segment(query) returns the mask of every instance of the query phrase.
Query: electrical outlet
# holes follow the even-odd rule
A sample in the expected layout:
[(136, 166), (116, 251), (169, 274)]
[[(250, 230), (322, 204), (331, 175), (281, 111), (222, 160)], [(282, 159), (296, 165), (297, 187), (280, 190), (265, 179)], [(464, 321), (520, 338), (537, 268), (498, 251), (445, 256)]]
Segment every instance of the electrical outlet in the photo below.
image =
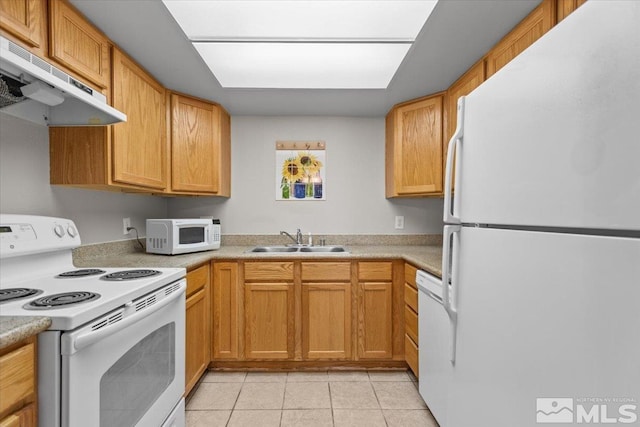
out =
[(395, 216), (395, 229), (404, 229), (404, 216)]
[(127, 228), (131, 227), (131, 221), (129, 217), (125, 217), (127, 218), (123, 218), (123, 234), (125, 235), (127, 235), (131, 232), (127, 230), (129, 229)]

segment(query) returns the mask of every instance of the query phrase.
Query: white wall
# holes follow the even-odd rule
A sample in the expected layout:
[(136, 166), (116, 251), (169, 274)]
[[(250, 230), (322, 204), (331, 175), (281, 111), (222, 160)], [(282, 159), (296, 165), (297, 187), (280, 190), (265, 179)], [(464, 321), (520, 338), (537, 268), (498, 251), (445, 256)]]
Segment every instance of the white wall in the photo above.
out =
[(78, 227), (83, 244), (120, 240), (128, 237), (122, 234), (122, 217), (130, 217), (133, 225), (144, 235), (145, 219), (151, 217), (164, 217), (167, 213), (167, 200), (160, 197), (126, 194), (49, 186), (49, 157), (48, 128), (0, 113), (0, 213), (11, 213), (56, 216), (72, 219)]
[[(385, 198), (384, 155), (385, 123), (383, 118), (329, 117), (297, 117), (232, 116), (232, 195), (230, 199), (208, 198), (174, 198), (167, 203), (170, 217), (197, 217), (203, 215), (212, 215), (221, 219), (223, 234), (276, 234), (281, 230), (293, 231), (297, 228), (317, 234), (442, 234), (442, 199), (397, 199), (389, 200)], [(326, 201), (275, 201), (275, 144), (275, 140), (326, 140), (326, 177), (325, 184)], [(394, 230), (394, 218), (397, 214), (405, 217), (405, 229)]]

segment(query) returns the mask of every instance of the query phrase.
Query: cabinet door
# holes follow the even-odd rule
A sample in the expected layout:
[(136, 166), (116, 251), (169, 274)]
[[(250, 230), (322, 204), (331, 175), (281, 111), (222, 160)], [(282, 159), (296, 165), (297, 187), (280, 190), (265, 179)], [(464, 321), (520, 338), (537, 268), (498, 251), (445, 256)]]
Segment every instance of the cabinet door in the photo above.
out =
[(247, 359), (292, 359), (294, 355), (295, 327), (294, 304), (294, 288), (293, 283), (245, 283), (245, 354)]
[(557, 0), (557, 16), (556, 23), (558, 23), (568, 16), (580, 6), (586, 2), (586, 0)]
[(207, 368), (210, 361), (210, 303), (209, 266), (205, 265), (187, 273), (187, 280), (186, 320), (185, 359), (185, 394), (189, 393), (200, 377)]
[(351, 359), (351, 283), (302, 283), (302, 343), (303, 359)]
[(358, 305), (358, 354), (359, 358), (391, 359), (393, 355), (393, 347), (392, 336), (393, 328), (392, 311), (393, 287), (391, 282), (360, 282), (359, 286)]
[(111, 75), (110, 52), (110, 43), (108, 39), (85, 19), (81, 14), (65, 1), (49, 1), (50, 48), (50, 57), (101, 88), (109, 87)]
[(186, 304), (186, 329), (185, 352), (185, 394), (189, 393), (207, 367), (209, 362), (208, 358), (209, 350), (208, 340), (209, 336), (207, 324), (208, 314), (206, 291), (203, 289), (187, 299)]
[(112, 166), (113, 181), (138, 186), (161, 190), (167, 188), (166, 159), (167, 159), (165, 93), (165, 89), (134, 62), (117, 49), (114, 49), (113, 62), (113, 106), (127, 115), (127, 122), (113, 125), (112, 156)]
[(445, 118), (445, 131), (443, 141), (443, 171), (446, 164), (446, 160), (448, 153), (448, 147), (449, 141), (455, 132), (457, 121), (457, 102), (460, 97), (467, 95), (485, 81), (485, 65), (483, 59), (477, 63), (455, 82), (451, 85), (447, 91), (447, 103)]
[(33, 427), (37, 425), (36, 406), (33, 402), (25, 407), (18, 411), (8, 416), (0, 421), (0, 427)]
[(239, 289), (237, 275), (237, 263), (221, 263), (213, 262), (213, 289), (212, 304), (213, 324), (212, 359), (238, 359), (238, 295)]
[(6, 348), (0, 351), (0, 419), (2, 419), (21, 406), (36, 401), (36, 345), (35, 336), (22, 342)]
[(541, 4), (526, 17), (520, 23), (489, 51), (485, 58), (486, 64), (486, 77), (488, 78), (509, 62), (552, 28), (555, 23), (555, 0), (543, 0)]
[(46, 45), (46, 4), (44, 0), (0, 0), (0, 28), (21, 41), (35, 53), (45, 57), (43, 49)]
[(220, 127), (218, 109), (216, 105), (177, 94), (171, 94), (171, 189), (177, 191), (211, 193), (216, 194), (219, 190), (220, 142), (218, 136)]
[(442, 193), (442, 108), (443, 96), (434, 96), (422, 100), (401, 105), (390, 112), (387, 121), (387, 197), (419, 195), (433, 195)]

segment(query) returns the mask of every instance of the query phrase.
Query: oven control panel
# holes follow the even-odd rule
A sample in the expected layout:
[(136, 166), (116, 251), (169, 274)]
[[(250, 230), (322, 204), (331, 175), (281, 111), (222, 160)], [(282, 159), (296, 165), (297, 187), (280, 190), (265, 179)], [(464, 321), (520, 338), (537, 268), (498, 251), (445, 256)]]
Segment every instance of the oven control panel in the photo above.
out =
[(50, 217), (23, 215), (0, 214), (0, 258), (6, 258), (23, 255), (69, 249), (80, 246), (80, 238), (74, 223), (68, 219)]

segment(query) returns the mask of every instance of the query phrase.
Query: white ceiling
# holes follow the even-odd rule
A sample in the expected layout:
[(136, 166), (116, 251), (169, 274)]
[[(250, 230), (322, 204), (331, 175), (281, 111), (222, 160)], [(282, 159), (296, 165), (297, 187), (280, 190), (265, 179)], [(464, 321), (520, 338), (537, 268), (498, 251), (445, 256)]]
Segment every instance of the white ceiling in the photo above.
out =
[(396, 103), (444, 90), (534, 8), (542, 0), (440, 0), (387, 89), (238, 89), (222, 88), (166, 8), (160, 0), (69, 0), (73, 5), (164, 85), (174, 90), (220, 103), (233, 115), (318, 115), (341, 116), (383, 116)]

